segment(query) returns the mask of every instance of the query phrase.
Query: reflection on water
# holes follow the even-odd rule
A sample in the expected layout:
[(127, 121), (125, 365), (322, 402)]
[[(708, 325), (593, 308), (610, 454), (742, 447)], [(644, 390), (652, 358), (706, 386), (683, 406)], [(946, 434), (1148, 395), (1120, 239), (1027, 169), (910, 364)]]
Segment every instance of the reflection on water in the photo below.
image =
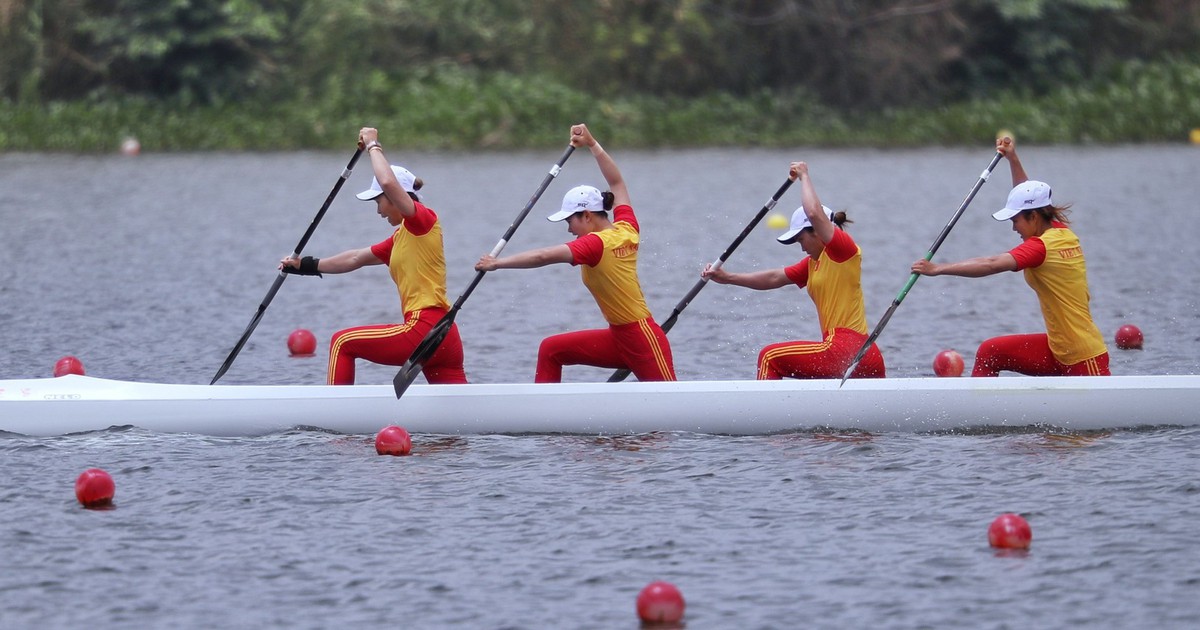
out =
[(470, 446), (467, 438), (462, 436), (429, 436), (419, 435), (414, 437), (412, 455), (431, 455), (446, 452), (462, 452)]
[(1112, 436), (1112, 431), (1094, 431), (1096, 432), (1072, 433), (1046, 433), (1042, 435), (1043, 446), (1051, 448), (1062, 448), (1066, 449), (1091, 447), (1100, 443), (1100, 441)]
[(643, 434), (629, 435), (595, 436), (586, 438), (592, 445), (619, 450), (635, 452), (650, 447), (662, 444), (668, 435), (660, 432), (652, 432)]
[(814, 441), (819, 442), (829, 442), (859, 444), (871, 442), (875, 437), (873, 434), (863, 431), (846, 431), (848, 432), (830, 433), (815, 433), (811, 436)]

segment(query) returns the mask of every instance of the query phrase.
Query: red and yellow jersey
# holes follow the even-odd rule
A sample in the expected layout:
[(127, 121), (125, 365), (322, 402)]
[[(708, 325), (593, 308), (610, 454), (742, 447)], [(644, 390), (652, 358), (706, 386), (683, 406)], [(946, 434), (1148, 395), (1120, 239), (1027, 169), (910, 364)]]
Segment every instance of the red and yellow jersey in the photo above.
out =
[(613, 227), (582, 236), (567, 244), (573, 255), (572, 265), (581, 265), (582, 281), (592, 294), (609, 325), (623, 325), (649, 318), (651, 314), (646, 304), (637, 273), (638, 250), (640, 241), (639, 226), (632, 208), (628, 205), (619, 205), (613, 211)]
[(784, 270), (788, 278), (799, 287), (807, 287), (808, 292), (816, 307), (823, 337), (828, 337), (836, 328), (845, 328), (866, 335), (867, 327), (861, 279), (861, 250), (848, 233), (839, 228), (835, 230), (834, 235), (817, 260), (807, 257)]
[(1085, 260), (1078, 237), (1064, 223), (1054, 222), (1041, 236), (1030, 238), (1009, 252), (1016, 259), (1018, 270), (1023, 270), (1026, 282), (1037, 293), (1047, 332), (1050, 349), (1058, 361), (1065, 365), (1073, 365), (1098, 356), (1107, 352), (1106, 344), (1090, 313), (1090, 294), (1087, 281)]
[(397, 287), (403, 312), (408, 313), (426, 308), (439, 308), (448, 310), (450, 306), (446, 292), (446, 271), (441, 224), (434, 212), (419, 202), (415, 202), (416, 215), (403, 221), (390, 238), (371, 247), (372, 254), (388, 265), (390, 274)]

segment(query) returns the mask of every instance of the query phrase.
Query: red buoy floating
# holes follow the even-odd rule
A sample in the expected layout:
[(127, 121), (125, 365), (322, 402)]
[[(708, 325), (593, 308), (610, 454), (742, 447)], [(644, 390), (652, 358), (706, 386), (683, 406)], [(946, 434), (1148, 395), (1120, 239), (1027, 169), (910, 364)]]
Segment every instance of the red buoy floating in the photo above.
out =
[(401, 456), (410, 454), (411, 448), (411, 437), (407, 430), (399, 426), (391, 425), (379, 431), (376, 437), (375, 444), (378, 455), (388, 455)]
[(1127, 324), (1120, 327), (1116, 332), (1115, 339), (1117, 347), (1124, 350), (1139, 349), (1143, 348), (1144, 339), (1142, 331), (1136, 326), (1131, 324)]
[(120, 152), (126, 156), (135, 156), (140, 153), (141, 145), (137, 138), (132, 136), (129, 136), (122, 139), (120, 146)]
[(111, 506), (115, 491), (114, 481), (106, 471), (96, 468), (86, 470), (80, 474), (75, 483), (75, 491), (77, 499), (84, 507), (91, 508)]
[(61, 377), (69, 374), (82, 375), (86, 374), (84, 368), (80, 360), (73, 356), (68, 355), (61, 358), (54, 364), (54, 377)]
[(993, 547), (1003, 549), (1028, 549), (1031, 544), (1032, 535), (1031, 528), (1027, 521), (1019, 515), (1014, 513), (1006, 513), (997, 517), (990, 525), (988, 531), (989, 544)]
[(675, 624), (682, 620), (685, 609), (685, 601), (679, 589), (673, 584), (663, 581), (655, 581), (644, 587), (637, 597), (636, 606), (639, 619), (645, 624)]
[(287, 340), (287, 344), (290, 354), (294, 356), (310, 356), (314, 354), (317, 344), (316, 339), (312, 332), (306, 329), (295, 329), (289, 336)]
[(940, 377), (958, 377), (963, 373), (964, 367), (964, 361), (962, 356), (954, 350), (944, 350), (937, 354), (933, 362), (933, 368), (936, 375)]

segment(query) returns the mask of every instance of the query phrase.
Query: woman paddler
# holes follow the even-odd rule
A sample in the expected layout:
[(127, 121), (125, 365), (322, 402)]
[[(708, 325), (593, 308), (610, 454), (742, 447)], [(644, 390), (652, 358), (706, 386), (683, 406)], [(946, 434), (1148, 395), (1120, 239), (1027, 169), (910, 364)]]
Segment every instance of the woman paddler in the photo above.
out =
[[(360, 130), (359, 141), (368, 153), (374, 175), (371, 187), (357, 195), (359, 200), (375, 202), (377, 213), (397, 229), (388, 238), (370, 247), (348, 250), (327, 258), (290, 257), (280, 261), (283, 272), (305, 275), (337, 274), (350, 272), (366, 266), (386, 264), (398, 291), (404, 319), (402, 323), (357, 326), (336, 332), (331, 339), (327, 383), (335, 385), (353, 384), (355, 379), (355, 360), (359, 358), (385, 365), (402, 366), (433, 326), (446, 314), (450, 307), (446, 292), (446, 271), (441, 224), (436, 213), (421, 202), (418, 192), (424, 183), (402, 166), (390, 165), (374, 128), (365, 127)], [(463, 348), (457, 325), (452, 325), (441, 345), (421, 367), (430, 384), (466, 383)]]
[(564, 197), (560, 210), (547, 217), (551, 221), (566, 221), (567, 230), (577, 238), (569, 243), (532, 250), (500, 258), (485, 254), (474, 267), (477, 271), (535, 268), (557, 263), (580, 266), (583, 283), (591, 293), (609, 325), (603, 329), (575, 331), (551, 336), (543, 340), (539, 348), (535, 379), (537, 383), (561, 382), (563, 365), (587, 365), (613, 369), (628, 369), (641, 381), (674, 381), (675, 377), (671, 350), (665, 334), (653, 318), (646, 304), (637, 273), (639, 225), (631, 205), (627, 186), (615, 162), (582, 123), (571, 127), (571, 146), (589, 148), (611, 190), (602, 193), (595, 187), (584, 185), (573, 188)]
[(1109, 375), (1109, 357), (1105, 342), (1090, 314), (1090, 296), (1086, 274), (1086, 265), (1079, 239), (1069, 227), (1066, 216), (1069, 206), (1053, 205), (1049, 184), (1027, 178), (1011, 137), (1001, 137), (995, 147), (1009, 161), (1013, 186), (1004, 208), (992, 214), (997, 221), (1011, 220), (1013, 230), (1022, 238), (1022, 243), (1006, 253), (951, 263), (934, 263), (923, 259), (913, 263), (911, 271), (929, 276), (950, 275), (966, 277), (982, 277), (1002, 272), (1023, 270), (1026, 282), (1037, 294), (1046, 328), (1046, 333), (1000, 336), (983, 341), (976, 353), (972, 376), (996, 376), (1004, 370), (1035, 376)]
[[(821, 341), (791, 341), (767, 345), (759, 353), (757, 377), (760, 381), (785, 378), (840, 378), (868, 337), (861, 278), (862, 251), (844, 228), (849, 221), (844, 211), (835, 212), (821, 204), (805, 162), (792, 162), (789, 169), (789, 178), (801, 182), (802, 206), (793, 213), (789, 230), (776, 240), (784, 244), (799, 243), (807, 256), (791, 266), (743, 273), (734, 273), (707, 265), (701, 276), (721, 284), (730, 284), (758, 290), (768, 290), (793, 285), (807, 290), (816, 307), (822, 335)], [(862, 378), (883, 378), (886, 374), (884, 359), (873, 343), (851, 376)]]

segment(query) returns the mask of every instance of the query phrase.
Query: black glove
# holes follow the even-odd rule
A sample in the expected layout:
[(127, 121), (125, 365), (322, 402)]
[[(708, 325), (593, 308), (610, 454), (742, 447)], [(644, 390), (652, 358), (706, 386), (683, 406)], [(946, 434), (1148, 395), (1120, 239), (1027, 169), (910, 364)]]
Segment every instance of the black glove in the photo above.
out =
[(299, 267), (297, 268), (286, 265), (282, 267), (283, 272), (288, 274), (324, 277), (318, 270), (319, 258), (311, 256), (306, 256), (301, 258)]

